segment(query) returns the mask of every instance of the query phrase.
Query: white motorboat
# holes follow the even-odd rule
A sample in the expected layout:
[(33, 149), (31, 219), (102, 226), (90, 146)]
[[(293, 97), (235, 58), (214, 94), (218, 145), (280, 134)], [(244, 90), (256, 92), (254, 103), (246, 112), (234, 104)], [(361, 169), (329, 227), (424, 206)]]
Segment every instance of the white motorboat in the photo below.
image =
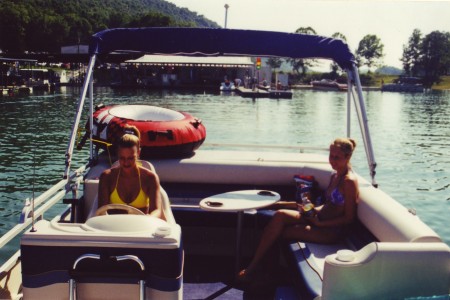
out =
[(234, 83), (227, 80), (227, 81), (221, 83), (220, 87), (220, 91), (224, 92), (228, 92), (235, 91), (236, 88)]
[[(370, 171), (369, 181), (358, 175), (360, 196), (357, 212), (358, 220), (349, 236), (339, 244), (323, 245), (293, 241), (282, 243), (278, 273), (272, 285), (263, 287), (264, 296), (276, 299), (400, 299), (418, 297), (445, 296), (449, 294), (450, 263), (450, 248), (435, 232), (415, 215), (377, 187), (375, 176), (375, 162), (360, 81), (354, 57), (345, 42), (324, 37), (289, 33), (220, 29), (180, 28), (107, 29), (94, 35), (90, 47), (90, 60), (69, 140), (63, 180), (35, 199), (25, 207), (19, 224), (0, 239), (1, 248), (15, 237), (20, 236), (21, 249), (0, 267), (1, 293), (11, 299), (129, 299), (133, 297), (143, 299), (232, 299), (247, 298), (248, 294), (232, 284), (236, 271), (253, 253), (262, 229), (270, 217), (271, 212), (263, 209), (236, 214), (236, 212), (201, 210), (200, 201), (213, 195), (242, 190), (271, 190), (285, 199), (291, 198), (295, 188), (292, 176), (299, 174), (314, 176), (320, 188), (325, 190), (332, 172), (325, 149), (300, 147), (300, 153), (284, 152), (282, 147), (272, 146), (270, 151), (252, 150), (252, 145), (241, 145), (245, 150), (197, 150), (188, 157), (180, 158), (151, 159), (151, 164), (143, 163), (156, 171), (160, 178), (165, 221), (144, 216), (126, 215), (92, 216), (97, 208), (96, 200), (99, 173), (110, 167), (110, 157), (105, 153), (99, 153), (91, 141), (87, 165), (71, 172), (72, 155), (85, 101), (89, 94), (90, 115), (94, 113), (93, 71), (97, 58), (114, 51), (138, 51), (146, 53), (208, 55), (246, 55), (300, 58), (321, 57), (335, 60), (348, 74), (348, 103), (354, 100)], [(52, 220), (41, 219), (43, 213), (63, 198), (71, 205)]]
[(334, 80), (326, 79), (321, 79), (323, 80), (319, 80), (311, 81), (311, 85), (312, 85), (314, 89), (322, 90), (339, 91), (346, 91), (347, 89), (347, 85), (338, 83)]

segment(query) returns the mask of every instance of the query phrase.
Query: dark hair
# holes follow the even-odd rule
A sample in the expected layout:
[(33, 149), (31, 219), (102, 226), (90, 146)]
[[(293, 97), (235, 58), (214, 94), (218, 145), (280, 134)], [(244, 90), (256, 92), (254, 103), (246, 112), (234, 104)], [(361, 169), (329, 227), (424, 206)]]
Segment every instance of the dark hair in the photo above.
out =
[(140, 147), (140, 133), (137, 127), (130, 125), (126, 125), (123, 129), (123, 134), (119, 139), (117, 144), (118, 148), (131, 148), (135, 146), (139, 149)]

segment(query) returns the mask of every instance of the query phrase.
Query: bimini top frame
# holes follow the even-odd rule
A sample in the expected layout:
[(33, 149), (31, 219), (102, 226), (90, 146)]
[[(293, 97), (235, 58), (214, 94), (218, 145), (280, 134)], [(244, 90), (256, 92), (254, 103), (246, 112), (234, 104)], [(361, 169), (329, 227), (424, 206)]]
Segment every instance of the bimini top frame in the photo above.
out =
[[(200, 28), (119, 28), (101, 31), (92, 36), (89, 48), (90, 60), (78, 106), (69, 143), (66, 154), (66, 166), (65, 177), (69, 174), (72, 155), (82, 110), (88, 89), (90, 86), (90, 121), (92, 125), (93, 99), (92, 74), (97, 56), (114, 52), (134, 52), (146, 54), (207, 56), (252, 56), (275, 57), (287, 57), (296, 59), (313, 58), (329, 59), (335, 61), (348, 75), (348, 104), (353, 97), (360, 125), (373, 184), (376, 185), (374, 177), (376, 165), (370, 138), (360, 80), (354, 57), (347, 44), (340, 40), (321, 36), (279, 32), (244, 30)], [(350, 135), (350, 105), (348, 105), (348, 114), (347, 135)], [(91, 159), (93, 158), (92, 143), (91, 144)]]

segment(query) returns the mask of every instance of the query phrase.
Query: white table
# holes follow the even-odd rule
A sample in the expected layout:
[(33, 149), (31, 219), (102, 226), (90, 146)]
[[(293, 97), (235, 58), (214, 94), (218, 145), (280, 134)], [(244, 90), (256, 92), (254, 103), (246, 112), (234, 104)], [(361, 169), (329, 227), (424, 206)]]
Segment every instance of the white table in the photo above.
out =
[[(244, 211), (249, 210), (263, 208), (271, 205), (280, 200), (280, 196), (278, 193), (270, 191), (252, 190), (244, 190), (240, 191), (236, 191), (219, 194), (201, 200), (200, 205), (201, 208), (208, 211), (223, 212), (238, 212), (237, 224), (236, 247), (236, 264), (235, 269), (237, 273), (239, 271), (240, 263), (241, 234), (242, 230), (242, 222)], [(261, 192), (263, 194), (257, 194)]]

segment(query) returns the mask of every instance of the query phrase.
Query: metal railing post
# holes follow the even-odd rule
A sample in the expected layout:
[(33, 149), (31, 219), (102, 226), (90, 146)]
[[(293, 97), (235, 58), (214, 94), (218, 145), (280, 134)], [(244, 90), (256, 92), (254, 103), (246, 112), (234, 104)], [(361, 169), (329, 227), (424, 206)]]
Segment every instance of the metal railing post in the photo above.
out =
[(90, 85), (93, 74), (93, 69), (95, 65), (96, 55), (91, 56), (83, 87), (78, 104), (77, 111), (75, 115), (70, 138), (67, 149), (66, 154), (66, 166), (63, 178), (66, 179), (69, 175), (72, 158), (73, 151), (76, 139), (77, 132), (79, 125), (84, 104), (88, 87)]

